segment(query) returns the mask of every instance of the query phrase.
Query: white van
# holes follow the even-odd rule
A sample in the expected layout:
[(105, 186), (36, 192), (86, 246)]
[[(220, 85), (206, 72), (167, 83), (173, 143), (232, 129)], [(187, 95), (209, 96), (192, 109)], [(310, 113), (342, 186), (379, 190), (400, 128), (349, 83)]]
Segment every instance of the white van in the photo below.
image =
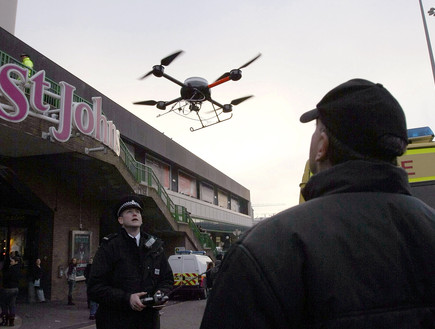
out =
[(205, 252), (197, 252), (189, 250), (184, 251), (180, 251), (175, 255), (171, 255), (168, 260), (174, 275), (174, 292), (190, 294), (196, 297), (203, 299), (207, 298), (207, 293), (205, 285), (205, 281), (207, 266), (208, 263), (212, 262), (211, 258), (205, 255)]

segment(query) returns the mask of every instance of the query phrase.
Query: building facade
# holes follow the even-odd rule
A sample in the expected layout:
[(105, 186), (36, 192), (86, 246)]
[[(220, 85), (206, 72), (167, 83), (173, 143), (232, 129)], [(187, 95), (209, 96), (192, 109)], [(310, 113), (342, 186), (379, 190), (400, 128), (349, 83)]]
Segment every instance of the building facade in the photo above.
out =
[[(168, 255), (177, 247), (206, 251), (212, 256), (216, 247), (227, 247), (226, 241), (234, 241), (239, 234), (253, 225), (249, 190), (176, 143), (46, 57), (5, 30), (0, 28), (0, 239), (3, 252), (0, 256), (0, 266), (6, 263), (10, 252), (18, 251), (24, 258), (23, 274), (25, 278), (36, 257), (41, 259), (45, 273), (43, 284), (47, 296), (53, 300), (66, 299), (67, 289), (64, 273), (70, 258), (75, 257), (79, 259), (79, 277), (104, 236), (120, 230), (112, 208), (117, 199), (127, 194), (139, 194), (144, 201), (144, 229), (165, 241)], [(29, 54), (34, 63), (34, 70), (27, 68), (17, 60), (23, 52)], [(20, 292), (25, 295), (28, 280), (22, 280)], [(84, 292), (84, 282), (79, 282), (79, 290)]]

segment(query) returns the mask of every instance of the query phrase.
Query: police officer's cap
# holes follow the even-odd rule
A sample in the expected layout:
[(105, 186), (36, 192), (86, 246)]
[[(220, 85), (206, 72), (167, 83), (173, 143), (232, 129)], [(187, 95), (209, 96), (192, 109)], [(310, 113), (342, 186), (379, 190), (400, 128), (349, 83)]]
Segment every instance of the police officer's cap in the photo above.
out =
[(143, 204), (141, 198), (135, 195), (131, 195), (123, 198), (118, 202), (116, 209), (116, 214), (118, 218), (124, 210), (133, 208), (138, 209), (142, 212), (143, 208)]

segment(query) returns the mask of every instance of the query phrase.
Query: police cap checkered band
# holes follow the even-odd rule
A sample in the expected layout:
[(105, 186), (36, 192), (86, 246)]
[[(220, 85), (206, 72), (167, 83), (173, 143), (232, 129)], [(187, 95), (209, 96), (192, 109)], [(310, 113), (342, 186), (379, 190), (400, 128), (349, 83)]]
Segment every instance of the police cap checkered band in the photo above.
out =
[(142, 208), (140, 204), (134, 200), (132, 198), (132, 200), (125, 202), (120, 206), (117, 213), (118, 218), (122, 212), (127, 209), (134, 208), (138, 209), (142, 211)]

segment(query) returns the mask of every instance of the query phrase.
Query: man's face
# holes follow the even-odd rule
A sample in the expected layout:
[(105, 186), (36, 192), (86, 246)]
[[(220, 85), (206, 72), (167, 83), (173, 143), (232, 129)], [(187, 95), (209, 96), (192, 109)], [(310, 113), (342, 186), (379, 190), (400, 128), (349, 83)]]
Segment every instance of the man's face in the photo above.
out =
[(122, 212), (118, 219), (119, 223), (125, 228), (136, 228), (141, 226), (142, 224), (142, 218), (140, 210), (135, 208), (129, 208), (122, 211)]

